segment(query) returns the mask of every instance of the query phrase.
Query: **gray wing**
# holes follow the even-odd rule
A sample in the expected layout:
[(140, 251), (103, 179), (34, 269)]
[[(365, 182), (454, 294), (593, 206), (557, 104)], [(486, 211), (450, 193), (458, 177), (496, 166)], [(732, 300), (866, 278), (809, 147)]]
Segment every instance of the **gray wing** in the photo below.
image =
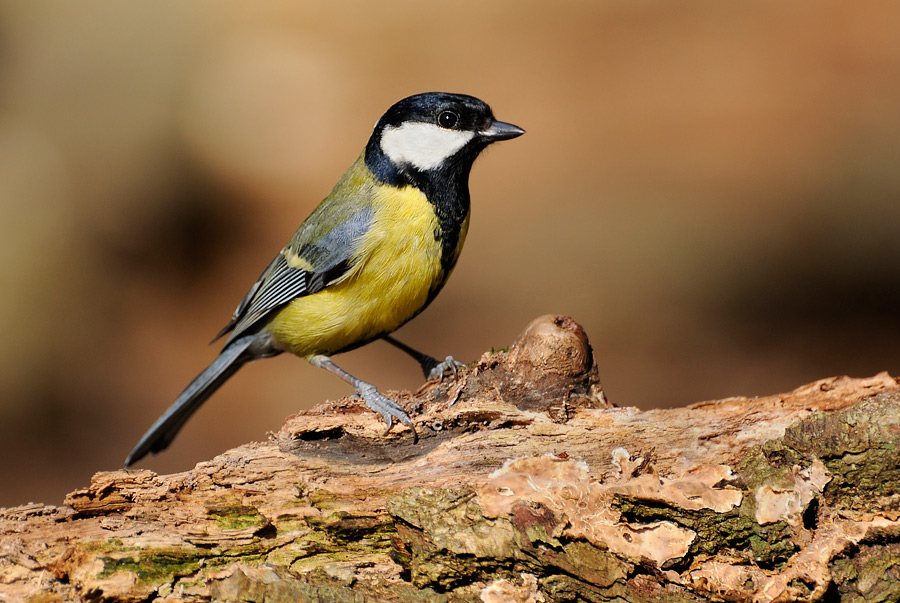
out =
[[(226, 346), (234, 340), (264, 323), (265, 319), (294, 299), (317, 292), (338, 280), (350, 270), (359, 259), (356, 255), (360, 241), (371, 226), (371, 208), (365, 205), (352, 211), (334, 204), (323, 203), (301, 226), (290, 242), (270, 264), (237, 307), (228, 325), (217, 335), (216, 339), (232, 330)], [(300, 264), (303, 268), (290, 266)]]

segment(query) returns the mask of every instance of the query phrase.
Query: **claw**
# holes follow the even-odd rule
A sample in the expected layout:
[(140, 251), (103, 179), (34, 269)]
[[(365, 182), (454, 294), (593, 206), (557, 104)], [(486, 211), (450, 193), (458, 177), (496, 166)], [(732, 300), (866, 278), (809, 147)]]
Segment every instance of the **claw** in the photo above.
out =
[(381, 394), (373, 385), (366, 383), (361, 383), (358, 389), (359, 394), (365, 401), (367, 406), (374, 411), (379, 413), (387, 424), (385, 435), (389, 433), (394, 424), (396, 418), (410, 429), (413, 435), (414, 443), (418, 443), (418, 435), (410, 418), (406, 412), (393, 400)]
[(418, 435), (408, 414), (394, 401), (380, 394), (374, 385), (360, 380), (345, 371), (333, 363), (326, 355), (315, 355), (308, 358), (311, 364), (329, 371), (353, 386), (357, 393), (371, 410), (379, 413), (387, 424), (386, 435), (393, 426), (395, 416), (413, 432), (414, 443), (418, 443)]
[(455, 380), (458, 376), (458, 370), (466, 365), (465, 364), (455, 360), (453, 357), (448, 355), (443, 362), (435, 364), (428, 373), (428, 380), (436, 379), (442, 382), (449, 371)]

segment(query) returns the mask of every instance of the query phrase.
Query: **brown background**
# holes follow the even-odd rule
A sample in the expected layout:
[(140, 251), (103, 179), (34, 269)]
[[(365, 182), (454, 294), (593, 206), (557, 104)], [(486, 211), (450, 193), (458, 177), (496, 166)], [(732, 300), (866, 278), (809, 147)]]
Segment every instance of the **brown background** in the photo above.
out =
[[(426, 90), (465, 92), (488, 100), (499, 117), (528, 129), (526, 137), (491, 148), (475, 167), (471, 182), (474, 210), (469, 239), (454, 276), (434, 305), (398, 335), (431, 353), (471, 361), (490, 347), (506, 347), (532, 318), (547, 312), (570, 314), (588, 329), (609, 397), (619, 405), (672, 406), (710, 398), (775, 393), (826, 375), (900, 371), (900, 5), (887, 2), (579, 2), (333, 3), (317, 7), (294, 2), (19, 2), (0, 3), (0, 490), (0, 506), (35, 500), (54, 504), (98, 470), (118, 468), (141, 434), (217, 351), (205, 346), (257, 275), (360, 151), (377, 117), (398, 98)], [(179, 470), (278, 428), (286, 415), (317, 402), (351, 393), (344, 383), (294, 358), (284, 356), (247, 367), (204, 407), (167, 452), (140, 465), (160, 471)], [(339, 359), (343, 367), (386, 388), (415, 388), (421, 381), (415, 365), (384, 343), (377, 343)]]

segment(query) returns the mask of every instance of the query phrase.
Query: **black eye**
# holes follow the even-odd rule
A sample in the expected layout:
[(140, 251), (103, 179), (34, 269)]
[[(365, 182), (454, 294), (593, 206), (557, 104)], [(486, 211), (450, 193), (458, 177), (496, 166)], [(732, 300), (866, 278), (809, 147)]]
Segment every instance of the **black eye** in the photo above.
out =
[(454, 127), (457, 123), (459, 119), (457, 114), (451, 111), (444, 111), (439, 114), (437, 121), (438, 125), (444, 128), (449, 129)]

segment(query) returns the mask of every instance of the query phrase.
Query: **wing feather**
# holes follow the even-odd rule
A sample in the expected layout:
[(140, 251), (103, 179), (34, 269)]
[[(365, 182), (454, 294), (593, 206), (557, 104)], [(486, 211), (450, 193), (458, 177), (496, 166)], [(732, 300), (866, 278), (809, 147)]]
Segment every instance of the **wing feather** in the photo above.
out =
[(231, 320), (217, 338), (231, 331), (226, 346), (240, 336), (264, 325), (268, 317), (296, 298), (315, 293), (345, 276), (359, 261), (360, 242), (371, 226), (371, 208), (365, 203), (359, 204), (355, 211), (348, 211), (347, 204), (328, 203), (327, 198), (298, 230), (291, 241), (269, 265), (238, 306)]

